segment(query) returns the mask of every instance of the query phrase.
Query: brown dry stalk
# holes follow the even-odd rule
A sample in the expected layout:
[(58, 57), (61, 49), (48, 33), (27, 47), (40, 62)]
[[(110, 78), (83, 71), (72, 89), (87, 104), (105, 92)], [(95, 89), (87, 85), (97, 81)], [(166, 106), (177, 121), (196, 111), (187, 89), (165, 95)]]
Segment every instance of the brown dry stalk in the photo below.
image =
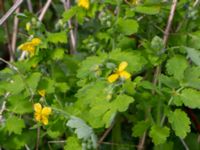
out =
[[(77, 53), (76, 49), (77, 43), (76, 38), (77, 24), (73, 27), (72, 21), (70, 18), (68, 21), (68, 26), (70, 30), (70, 34), (69, 32), (70, 36), (70, 54), (75, 54)], [(71, 0), (62, 0), (62, 1), (64, 5), (65, 10), (66, 10), (70, 9), (71, 6), (70, 1)]]
[[(173, 0), (171, 7), (170, 12), (168, 19), (167, 25), (165, 29), (163, 39), (165, 49), (166, 48), (169, 36), (169, 35), (171, 28), (172, 23), (174, 16), (178, 0)], [(156, 85), (158, 81), (158, 78), (161, 72), (161, 67), (160, 65), (156, 67), (154, 74), (153, 84)], [(144, 149), (144, 147), (146, 136), (146, 130), (145, 132), (141, 138), (140, 139), (138, 146), (138, 150), (140, 150)], [(155, 91), (151, 91), (154, 93), (155, 93)]]

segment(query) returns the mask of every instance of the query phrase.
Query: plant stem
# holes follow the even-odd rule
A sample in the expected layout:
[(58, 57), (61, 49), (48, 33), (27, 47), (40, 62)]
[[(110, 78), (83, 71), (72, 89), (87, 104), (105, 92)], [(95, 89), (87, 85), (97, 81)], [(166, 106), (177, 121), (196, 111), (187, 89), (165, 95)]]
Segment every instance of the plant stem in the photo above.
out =
[(104, 140), (110, 132), (112, 129), (114, 125), (114, 123), (112, 123), (112, 125), (104, 132), (102, 136), (98, 142), (98, 148), (99, 146)]
[(39, 150), (39, 146), (40, 138), (40, 126), (38, 124), (37, 131), (37, 135), (36, 148), (35, 150)]

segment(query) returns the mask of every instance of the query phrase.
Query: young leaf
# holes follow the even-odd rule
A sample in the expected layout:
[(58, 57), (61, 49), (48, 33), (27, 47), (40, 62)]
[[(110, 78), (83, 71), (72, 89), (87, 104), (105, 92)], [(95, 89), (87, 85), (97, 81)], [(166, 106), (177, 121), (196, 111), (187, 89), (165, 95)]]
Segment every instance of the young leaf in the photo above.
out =
[(116, 99), (111, 102), (111, 104), (110, 109), (121, 112), (123, 112), (127, 110), (130, 104), (134, 102), (134, 101), (133, 97), (127, 96), (129, 95), (122, 94), (120, 95), (118, 95)]
[(153, 125), (151, 128), (151, 129), (149, 134), (152, 139), (154, 144), (156, 145), (165, 143), (168, 136), (169, 136), (170, 130), (168, 127), (161, 127), (157, 125)]
[(148, 127), (149, 128), (151, 124), (150, 125), (150, 121), (146, 120), (142, 121), (136, 122), (138, 123), (134, 125), (132, 129), (132, 136), (137, 137), (139, 137), (143, 135), (145, 131), (145, 129), (146, 131)]
[(7, 131), (10, 133), (21, 134), (23, 128), (25, 128), (24, 120), (21, 119), (15, 116), (13, 116), (9, 118), (6, 120), (6, 126), (5, 124), (6, 128), (6, 132)]
[(192, 61), (192, 62), (198, 66), (200, 66), (200, 51), (193, 48), (185, 47), (186, 50), (188, 54), (188, 56)]
[(29, 113), (33, 111), (32, 104), (27, 97), (25, 97), (22, 95), (14, 95), (10, 97), (8, 97), (9, 106), (8, 104), (8, 109), (13, 112), (18, 114), (22, 114)]
[(188, 67), (188, 63), (185, 57), (184, 57), (180, 55), (177, 55), (169, 59), (166, 66), (168, 74), (171, 75), (173, 75), (175, 79), (179, 80), (179, 81), (183, 79), (184, 75), (184, 72), (187, 67)]
[(68, 137), (66, 141), (66, 145), (64, 146), (64, 150), (82, 150), (82, 148), (79, 141), (76, 137), (70, 136), (72, 137)]
[(131, 73), (135, 73), (141, 71), (146, 64), (147, 63), (146, 59), (141, 55), (143, 54), (137, 51), (121, 51), (120, 49), (116, 49), (112, 51), (108, 54), (110, 59), (117, 61), (118, 63), (122, 63), (120, 62), (124, 61), (128, 62), (127, 71)]
[(185, 106), (189, 107), (190, 108), (200, 108), (200, 92), (196, 90), (189, 88), (185, 89), (181, 92), (181, 93), (180, 95), (183, 102)]
[(5, 88), (7, 92), (11, 92), (9, 93), (16, 95), (14, 94), (19, 94), (21, 92), (25, 89), (25, 85), (23, 80), (22, 80), (21, 76), (17, 74), (18, 75), (15, 75), (13, 76), (11, 81), (7, 82), (7, 83), (4, 88)]
[(166, 75), (161, 74), (160, 77), (160, 79), (161, 83), (162, 83), (169, 87), (173, 89), (175, 89), (179, 87), (180, 87), (178, 80), (174, 79), (176, 78), (166, 76)]
[(137, 21), (130, 19), (125, 19), (119, 18), (117, 24), (118, 24), (118, 28), (120, 32), (126, 35), (130, 35), (136, 33), (138, 30), (139, 25), (138, 25)]
[(145, 14), (150, 15), (154, 15), (159, 13), (161, 8), (160, 6), (138, 6), (133, 10), (136, 12)]
[(47, 37), (47, 41), (55, 44), (62, 43), (67, 43), (67, 33), (64, 31), (60, 32), (54, 33), (48, 33)]
[(186, 69), (184, 75), (184, 80), (187, 87), (190, 87), (195, 88), (199, 90), (200, 90), (200, 66), (196, 67), (196, 65), (194, 68), (194, 66), (190, 68), (188, 68)]
[(94, 137), (96, 137), (91, 127), (90, 127), (81, 119), (74, 116), (71, 116), (69, 121), (68, 121), (66, 125), (70, 127), (75, 129), (75, 133), (77, 134), (78, 138), (84, 140), (93, 139), (93, 144), (92, 142), (93, 148), (96, 148), (96, 142), (98, 141), (94, 140)]
[(190, 124), (191, 124), (190, 120), (185, 112), (179, 109), (177, 109), (173, 112), (170, 112), (168, 115), (169, 122), (171, 123), (172, 128), (175, 132), (176, 135), (181, 138), (185, 138), (188, 132), (189, 134), (190, 130)]
[(35, 92), (39, 82), (42, 75), (42, 74), (38, 72), (36, 72), (32, 73), (26, 80), (27, 85), (28, 83), (29, 89), (30, 87), (32, 91)]

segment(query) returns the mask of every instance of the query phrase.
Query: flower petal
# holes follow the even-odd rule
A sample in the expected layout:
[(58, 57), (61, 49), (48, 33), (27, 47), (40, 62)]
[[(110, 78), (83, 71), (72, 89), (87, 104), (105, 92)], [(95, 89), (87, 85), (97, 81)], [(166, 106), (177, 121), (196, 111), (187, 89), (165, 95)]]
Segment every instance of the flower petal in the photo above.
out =
[(41, 42), (42, 41), (38, 38), (33, 38), (31, 41), (32, 45), (35, 46), (39, 45)]
[(123, 71), (128, 65), (129, 64), (125, 61), (124, 61), (120, 63), (118, 69), (119, 72)]
[(89, 0), (78, 0), (78, 6), (82, 7), (86, 9), (89, 9), (90, 4)]
[(41, 121), (41, 114), (39, 113), (35, 113), (34, 116), (35, 120), (37, 121)]
[(48, 118), (46, 116), (42, 116), (42, 123), (45, 125), (49, 124), (48, 123)]
[(117, 74), (112, 74), (107, 78), (108, 82), (112, 83), (116, 81), (119, 77), (119, 75)]
[(130, 73), (126, 71), (122, 71), (120, 74), (120, 77), (125, 79), (129, 79), (131, 76), (131, 74)]
[(42, 107), (40, 103), (36, 103), (35, 105), (34, 103), (34, 108), (35, 112), (40, 113), (41, 113), (42, 109)]
[(40, 113), (44, 116), (46, 116), (50, 115), (52, 111), (50, 107), (45, 107), (42, 109), (42, 113)]

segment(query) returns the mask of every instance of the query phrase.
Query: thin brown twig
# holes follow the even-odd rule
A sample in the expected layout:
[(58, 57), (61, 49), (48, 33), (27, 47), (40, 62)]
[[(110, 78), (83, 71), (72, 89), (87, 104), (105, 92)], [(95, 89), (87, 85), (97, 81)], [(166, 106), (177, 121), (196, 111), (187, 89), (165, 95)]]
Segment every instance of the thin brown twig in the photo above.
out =
[[(11, 45), (13, 54), (15, 54), (16, 47), (17, 35), (18, 30), (19, 18), (18, 20), (17, 16), (15, 16), (14, 19), (13, 31)], [(17, 8), (15, 12), (18, 13), (19, 13), (20, 9), (20, 8), (21, 7)]]
[[(171, 27), (175, 12), (178, 0), (173, 0), (171, 7), (170, 12), (168, 19), (167, 25), (165, 29), (163, 38), (164, 48), (166, 48), (169, 37), (169, 32), (170, 34)], [(158, 82), (158, 78), (161, 72), (161, 65), (160, 65), (156, 67), (154, 74), (153, 84), (156, 85)], [(139, 144), (138, 145), (138, 150), (142, 150), (144, 147), (146, 135), (146, 130), (140, 140)], [(154, 94), (155, 92), (153, 89), (152, 93)], [(166, 51), (165, 49), (164, 51)]]
[(168, 20), (167, 25), (165, 30), (163, 40), (165, 48), (167, 45), (168, 40), (170, 31), (171, 29), (172, 22), (174, 17), (174, 15), (176, 8), (178, 0), (173, 0), (171, 7), (170, 14), (168, 18)]
[(48, 0), (42, 9), (42, 12), (41, 12), (39, 17), (38, 18), (39, 21), (42, 21), (44, 16), (46, 13), (52, 1), (53, 0)]
[(33, 10), (32, 4), (31, 0), (26, 0), (27, 2), (28, 9), (32, 14)]
[(146, 131), (145, 131), (141, 138), (137, 147), (137, 150), (143, 150), (144, 148), (146, 137)]
[[(7, 36), (7, 45), (9, 56), (10, 57), (9, 60), (12, 61), (14, 60), (14, 56), (12, 50), (11, 41), (9, 27), (7, 21), (5, 20), (4, 24), (3, 22), (5, 32)], [(5, 14), (6, 11), (4, 5), (4, 0), (2, 0), (2, 9)]]
[[(78, 24), (76, 23), (75, 27), (74, 28), (76, 29), (73, 29), (72, 21), (70, 18), (68, 21), (68, 26), (70, 30), (70, 54), (76, 54), (77, 53), (76, 48), (77, 43), (76, 38), (76, 33)], [(71, 0), (62, 0), (62, 1), (64, 5), (65, 10), (71, 9), (70, 8), (71, 6), (70, 1)]]
[(23, 2), (23, 0), (17, 0), (15, 3), (6, 13), (0, 20), (0, 27), (13, 13)]
[(40, 137), (40, 126), (38, 126), (37, 129), (37, 135), (36, 148), (35, 150), (39, 150)]
[(103, 134), (98, 142), (98, 146), (101, 144), (110, 132), (112, 129), (114, 125), (114, 123), (112, 123), (112, 124)]
[[(169, 36), (169, 35), (171, 28), (172, 22), (174, 17), (175, 9), (176, 11), (177, 2), (178, 2), (177, 0), (173, 0), (171, 7), (170, 14), (168, 18), (168, 20), (166, 28), (164, 32), (163, 41), (165, 50), (164, 51), (165, 53), (167, 44)], [(155, 70), (153, 84), (156, 85), (158, 81), (158, 77), (161, 71), (161, 66), (159, 66), (161, 65), (157, 66)]]

